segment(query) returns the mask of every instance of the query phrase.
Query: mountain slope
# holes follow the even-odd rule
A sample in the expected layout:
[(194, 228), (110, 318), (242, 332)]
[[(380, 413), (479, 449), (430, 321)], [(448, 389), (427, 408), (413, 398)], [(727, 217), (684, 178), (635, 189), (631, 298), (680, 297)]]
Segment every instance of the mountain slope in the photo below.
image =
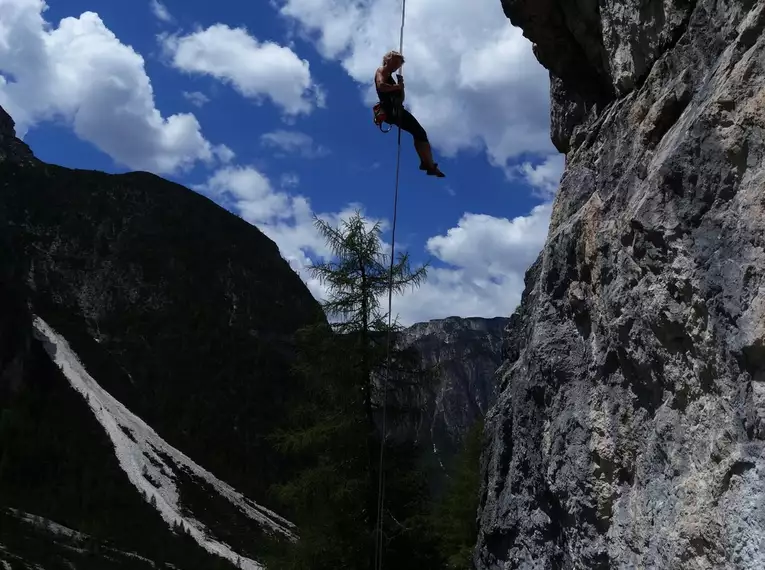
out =
[[(160, 568), (170, 570), (179, 566), (161, 558), (150, 559), (131, 551), (122, 550), (96, 540), (92, 537), (59, 524), (49, 519), (14, 509), (0, 510), (0, 527), (3, 531), (0, 546), (0, 563), (3, 570), (100, 570), (104, 568), (119, 570), (146, 570)], [(219, 564), (199, 559), (195, 561), (189, 557), (186, 567), (199, 567), (224, 568)], [(178, 546), (188, 547), (188, 544), (182, 543)]]
[(281, 257), (275, 244), (255, 228), (194, 192), (146, 173), (114, 175), (49, 166), (20, 168), (7, 162), (0, 165), (2, 212), (12, 231), (13, 246), (24, 255), (26, 278), (35, 312), (66, 338), (110, 393), (161, 433), (170, 443), (195, 457), (205, 458), (205, 466), (226, 475), (242, 490), (265, 491), (249, 474), (263, 468), (267, 458), (253, 459), (265, 444), (256, 437), (279, 420), (289, 374), (291, 333), (320, 316), (318, 305), (298, 277)]
[(535, 45), (535, 54), (552, 73), (552, 137), (566, 156), (566, 169), (556, 199), (546, 246), (526, 276), (526, 289), (509, 331), (508, 356), (501, 369), (497, 401), (487, 416), (479, 536), (475, 559), (478, 570), (590, 568), (748, 569), (765, 567), (765, 483), (765, 390), (765, 199), (765, 3), (751, 0), (663, 0), (574, 3), (561, 0), (502, 0), (508, 16)]
[[(122, 562), (117, 562), (111, 551), (130, 552), (160, 565), (171, 562), (176, 568), (234, 569), (232, 565), (199, 549), (192, 538), (172, 532), (148, 497), (140, 495), (131, 485), (115, 454), (115, 447), (81, 395), (73, 390), (40, 341), (34, 338), (32, 331), (16, 328), (24, 321), (9, 324), (18, 341), (15, 354), (5, 349), (0, 367), (0, 377), (3, 381), (0, 404), (0, 559), (16, 570), (23, 568), (146, 568), (147, 563), (133, 556), (117, 556)], [(0, 337), (8, 340), (6, 320), (0, 321)], [(40, 512), (56, 523), (37, 524)], [(9, 299), (7, 287), (0, 287), (2, 300)], [(58, 532), (56, 524), (68, 528), (74, 532)], [(259, 527), (253, 522), (250, 533)]]
[[(225, 542), (245, 557), (254, 558), (278, 536), (292, 535), (284, 521), (268, 512), (270, 486), (291, 469), (265, 438), (279, 422), (289, 398), (299, 398), (292, 381), (292, 336), (298, 328), (324, 318), (317, 303), (280, 254), (275, 244), (255, 228), (189, 189), (146, 173), (115, 175), (63, 168), (38, 162), (13, 134), (10, 118), (0, 111), (0, 291), (0, 455), (0, 504), (43, 517), (102, 540), (117, 540), (125, 549), (167, 556), (175, 562), (195, 560), (182, 533), (179, 546), (158, 511), (178, 493), (186, 530), (201, 540)], [(163, 492), (142, 498), (120, 465), (138, 480), (155, 482)], [(60, 359), (65, 375), (51, 362), (71, 350), (87, 372), (72, 376), (73, 368)], [(209, 567), (203, 549), (196, 550), (199, 567)], [(282, 531), (269, 538), (273, 523)], [(87, 394), (87, 403), (69, 384)], [(202, 525), (213, 535), (202, 537)]]
[(153, 430), (100, 387), (86, 371), (66, 342), (42, 320), (37, 318), (34, 323), (35, 335), (75, 389), (85, 398), (94, 414), (111, 439), (121, 467), (133, 484), (157, 509), (171, 527), (179, 526), (207, 550), (235, 562), (240, 561), (243, 569), (259, 569), (258, 564), (231, 551), (229, 547), (209, 538), (215, 533), (189, 515), (194, 515), (188, 507), (182, 508), (183, 498), (175, 482), (185, 475), (195, 483), (209, 486), (208, 500), (216, 494), (230, 502), (245, 515), (272, 533), (277, 533), (294, 540), (293, 526), (282, 518), (252, 502), (161, 439)]

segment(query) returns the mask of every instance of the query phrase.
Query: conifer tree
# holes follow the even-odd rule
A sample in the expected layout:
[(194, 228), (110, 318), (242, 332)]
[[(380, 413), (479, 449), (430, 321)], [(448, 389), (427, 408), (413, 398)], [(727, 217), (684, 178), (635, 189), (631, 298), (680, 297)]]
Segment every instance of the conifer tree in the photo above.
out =
[[(390, 264), (390, 257), (384, 252), (379, 221), (371, 226), (358, 211), (349, 220), (343, 221), (340, 228), (333, 227), (326, 221), (316, 218), (315, 223), (334, 256), (332, 260), (312, 265), (311, 272), (327, 288), (328, 298), (322, 305), (335, 331), (342, 335), (347, 335), (353, 348), (352, 354), (356, 355), (360, 382), (364, 397), (364, 408), (370, 432), (375, 424), (374, 417), (375, 404), (387, 396), (375, 393), (377, 376), (372, 373), (383, 373), (382, 362), (388, 351), (387, 334), (395, 332), (399, 327), (393, 321), (390, 332), (387, 320), (388, 314), (381, 309), (381, 299), (385, 299), (389, 291), (393, 294), (404, 292), (408, 287), (416, 287), (425, 279), (427, 269), (425, 265), (412, 271), (408, 253), (400, 253), (397, 262)], [(410, 366), (416, 367), (415, 363), (410, 361)]]
[[(395, 322), (389, 328), (386, 306), (389, 285), (393, 295), (419, 285), (426, 275), (426, 265), (413, 270), (407, 253), (400, 254), (392, 266), (381, 239), (380, 223), (371, 224), (357, 212), (337, 228), (318, 218), (314, 220), (334, 257), (311, 267), (312, 274), (326, 286), (327, 298), (322, 305), (331, 324), (304, 329), (298, 337), (298, 363), (307, 396), (293, 408), (288, 427), (275, 433), (274, 439), (283, 451), (300, 456), (304, 466), (293, 480), (276, 488), (279, 498), (294, 510), (301, 536), (299, 544), (278, 565), (283, 568), (320, 570), (324, 568), (369, 569), (373, 558), (377, 510), (380, 445), (386, 445), (385, 477), (389, 488), (385, 524), (394, 528), (385, 534), (389, 545), (417, 531), (407, 518), (425, 512), (425, 483), (413, 467), (419, 452), (413, 445), (402, 442), (386, 442), (380, 431), (380, 405), (388, 401), (390, 414), (418, 414), (417, 406), (408, 410), (406, 403), (420, 401), (407, 395), (424, 389), (427, 377), (413, 353), (396, 349), (391, 340), (391, 373), (387, 377), (388, 334), (399, 330)], [(418, 553), (409, 548), (405, 554), (406, 564), (397, 568), (416, 567)]]

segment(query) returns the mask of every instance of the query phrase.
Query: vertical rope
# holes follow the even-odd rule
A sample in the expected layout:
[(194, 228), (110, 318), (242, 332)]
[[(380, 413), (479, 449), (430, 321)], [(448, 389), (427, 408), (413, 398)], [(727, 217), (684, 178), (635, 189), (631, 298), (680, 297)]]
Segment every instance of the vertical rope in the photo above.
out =
[(406, 0), (402, 0), (402, 16), (401, 20), (400, 39), (400, 46), (399, 53), (403, 54), (403, 42), (404, 32), (405, 18), (406, 4)]
[[(399, 189), (401, 145), (401, 128), (399, 123), (398, 131), (394, 201), (392, 232), (388, 295), (388, 328), (386, 342), (386, 370), (383, 385), (383, 396), (382, 432), (378, 473), (378, 491), (377, 518), (376, 522), (377, 530), (375, 558), (375, 570), (383, 570), (383, 536), (384, 486), (383, 459), (387, 435), (386, 431), (387, 389), (390, 373), (392, 314), (393, 269), (395, 260), (395, 239), (397, 220), (397, 209)], [(399, 53), (403, 54), (403, 43), (406, 7), (406, 0), (402, 0), (402, 10), (400, 36)]]

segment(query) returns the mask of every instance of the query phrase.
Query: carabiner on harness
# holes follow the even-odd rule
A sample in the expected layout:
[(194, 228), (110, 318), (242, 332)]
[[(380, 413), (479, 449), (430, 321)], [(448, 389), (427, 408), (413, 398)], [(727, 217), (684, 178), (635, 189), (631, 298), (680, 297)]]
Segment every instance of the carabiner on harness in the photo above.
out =
[(392, 126), (386, 130), (383, 129), (383, 123), (386, 122), (387, 116), (381, 104), (377, 103), (373, 108), (374, 118), (374, 123), (377, 125), (381, 132), (386, 133), (390, 132)]

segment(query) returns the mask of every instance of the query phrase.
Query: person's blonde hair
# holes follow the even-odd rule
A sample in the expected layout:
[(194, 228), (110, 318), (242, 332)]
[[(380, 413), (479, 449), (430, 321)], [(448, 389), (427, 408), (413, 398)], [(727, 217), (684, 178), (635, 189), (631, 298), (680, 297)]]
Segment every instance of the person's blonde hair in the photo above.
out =
[(387, 65), (390, 61), (392, 58), (397, 57), (401, 59), (402, 63), (404, 62), (404, 58), (402, 54), (397, 51), (393, 50), (391, 50), (384, 55), (382, 61), (383, 66)]

